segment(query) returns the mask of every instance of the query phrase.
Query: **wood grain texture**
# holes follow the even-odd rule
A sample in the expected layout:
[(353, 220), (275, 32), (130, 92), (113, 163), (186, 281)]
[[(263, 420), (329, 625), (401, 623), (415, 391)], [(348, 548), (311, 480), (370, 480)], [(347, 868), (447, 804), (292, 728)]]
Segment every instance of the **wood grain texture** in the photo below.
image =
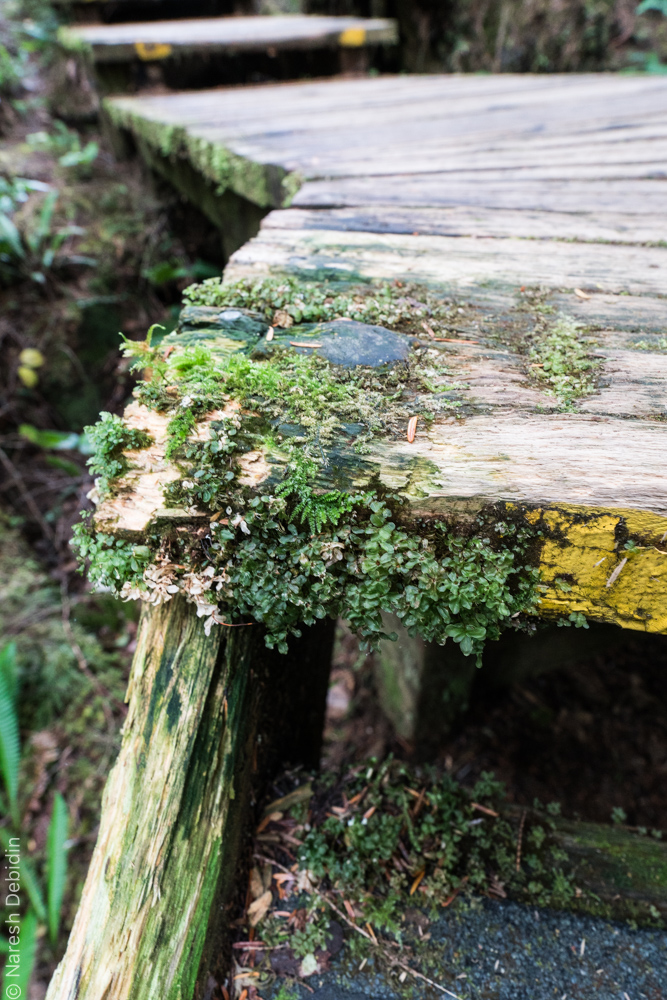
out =
[[(192, 997), (223, 856), (234, 862), (239, 833), (239, 813), (245, 807), (244, 783), (239, 781), (249, 725), (247, 672), (243, 670), (245, 636), (229, 638), (231, 656), (224, 653), (225, 635), (204, 636), (193, 608), (188, 609), (184, 601), (176, 601), (143, 614), (128, 692), (130, 706), (124, 726), (122, 749), (104, 790), (101, 827), (66, 954), (55, 973), (47, 995), (52, 1000), (125, 1000)], [(229, 709), (223, 712), (226, 689)]]
[(611, 293), (626, 292), (643, 295), (662, 295), (667, 274), (667, 248), (630, 245), (596, 244), (540, 240), (418, 236), (350, 231), (302, 230), (296, 237), (294, 231), (266, 227), (252, 240), (234, 254), (226, 271), (229, 280), (242, 275), (287, 271), (315, 277), (325, 273), (366, 279), (411, 280), (440, 286), (449, 291), (460, 291), (490, 282), (513, 287), (540, 285), (553, 288), (583, 288), (589, 285), (598, 290)]
[(331, 208), (293, 208), (273, 211), (261, 221), (261, 229), (296, 230), (326, 230), (458, 237), (467, 236), (501, 239), (508, 237), (571, 240), (581, 242), (652, 243), (664, 240), (666, 228), (662, 215), (636, 214), (626, 211), (585, 211), (574, 213), (525, 208), (495, 208), (484, 205), (477, 206), (457, 205), (431, 207), (384, 204), (365, 204), (357, 207)]

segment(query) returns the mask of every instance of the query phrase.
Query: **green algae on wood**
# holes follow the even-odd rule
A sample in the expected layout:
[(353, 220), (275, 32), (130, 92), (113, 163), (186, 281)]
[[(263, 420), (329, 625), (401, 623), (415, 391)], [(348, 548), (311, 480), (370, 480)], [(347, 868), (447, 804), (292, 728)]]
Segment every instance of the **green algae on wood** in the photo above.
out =
[(128, 691), (129, 706), (120, 754), (108, 780), (103, 800), (100, 831), (67, 950), (47, 993), (51, 1000), (190, 1000), (197, 984), (205, 984), (210, 967), (223, 963), (224, 918), (237, 886), (239, 856), (250, 815), (251, 792), (261, 792), (261, 778), (281, 760), (313, 766), (318, 760), (332, 636), (329, 628), (311, 630), (296, 655), (273, 663), (263, 646), (260, 627), (218, 630), (208, 637), (200, 626), (193, 608), (178, 597), (157, 608), (144, 608)]
[(137, 108), (136, 99), (122, 98), (104, 99), (102, 105), (103, 111), (112, 127), (129, 131), (137, 140), (145, 143), (165, 159), (186, 157), (193, 168), (214, 184), (219, 193), (230, 190), (263, 209), (287, 206), (300, 185), (299, 179), (283, 168), (269, 163), (263, 164), (235, 153), (218, 143), (196, 135), (182, 125), (172, 125), (146, 115)]

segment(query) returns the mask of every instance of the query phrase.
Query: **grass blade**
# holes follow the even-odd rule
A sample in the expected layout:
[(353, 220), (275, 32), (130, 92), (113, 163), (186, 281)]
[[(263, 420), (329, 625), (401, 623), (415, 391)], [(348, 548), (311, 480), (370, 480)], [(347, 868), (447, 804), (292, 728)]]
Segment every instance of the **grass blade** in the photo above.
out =
[(9, 692), (14, 702), (17, 702), (18, 692), (18, 675), (17, 652), (16, 643), (12, 641), (8, 643), (0, 649), (0, 673), (5, 677)]
[[(37, 917), (30, 909), (21, 922), (20, 927), (19, 942), (18, 961), (16, 965), (17, 975), (10, 975), (15, 966), (8, 961), (3, 972), (3, 996), (27, 997), (29, 984), (34, 966), (36, 957), (38, 924)], [(15, 988), (12, 990), (8, 989), (12, 983)]]
[(0, 661), (0, 770), (6, 791), (11, 818), (18, 828), (20, 818), (18, 814), (18, 784), (20, 757), (19, 727), (15, 701), (16, 686), (13, 671), (15, 660), (11, 645), (3, 648)]
[[(40, 923), (46, 923), (47, 919), (46, 909), (37, 877), (31, 862), (23, 855), (21, 862), (21, 868), (22, 882), (31, 904), (37, 916)], [(3, 827), (0, 827), (0, 844), (6, 852), (10, 853), (10, 831)]]
[(61, 794), (57, 792), (54, 798), (53, 810), (47, 837), (47, 906), (49, 934), (52, 944), (56, 945), (60, 921), (60, 915), (66, 879), (67, 861), (65, 842), (67, 838), (68, 822), (68, 816), (66, 804)]

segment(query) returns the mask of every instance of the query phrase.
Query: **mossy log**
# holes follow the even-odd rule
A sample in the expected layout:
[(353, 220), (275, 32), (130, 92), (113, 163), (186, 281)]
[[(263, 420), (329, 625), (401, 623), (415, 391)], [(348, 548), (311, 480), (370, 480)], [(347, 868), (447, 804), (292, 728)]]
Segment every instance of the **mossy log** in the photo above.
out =
[(667, 842), (621, 827), (560, 819), (553, 836), (566, 855), (574, 885), (582, 892), (574, 896), (573, 905), (597, 914), (642, 922), (667, 918)]
[(107, 782), (97, 843), (65, 955), (49, 987), (48, 1000), (191, 1000), (225, 951), (220, 921), (232, 901), (243, 850), (243, 837), (251, 809), (251, 794), (273, 760), (302, 761), (312, 767), (318, 761), (332, 634), (330, 623), (307, 630), (297, 658), (277, 657), (264, 648), (261, 627), (216, 630), (207, 638), (192, 607), (179, 598), (160, 607), (144, 609), (128, 692), (129, 707), (120, 754)]

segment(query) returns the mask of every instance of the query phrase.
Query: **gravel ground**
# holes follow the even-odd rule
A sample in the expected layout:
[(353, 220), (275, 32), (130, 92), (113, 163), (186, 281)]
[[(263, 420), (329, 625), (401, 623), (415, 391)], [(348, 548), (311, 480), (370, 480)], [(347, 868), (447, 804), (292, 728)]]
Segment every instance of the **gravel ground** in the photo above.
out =
[[(424, 972), (463, 1000), (667, 1000), (667, 931), (635, 930), (599, 919), (545, 910), (539, 911), (513, 903), (486, 902), (475, 908), (460, 907), (447, 913), (430, 925), (433, 966), (420, 965)], [(351, 970), (343, 954), (332, 962), (331, 971), (310, 977), (308, 984), (314, 993), (299, 985), (293, 995), (301, 1000), (396, 1000), (407, 996), (428, 998), (445, 996), (415, 979), (405, 982), (399, 994), (396, 981), (368, 968)], [(266, 1000), (275, 1000), (280, 988), (280, 980), (271, 991), (261, 990)]]

